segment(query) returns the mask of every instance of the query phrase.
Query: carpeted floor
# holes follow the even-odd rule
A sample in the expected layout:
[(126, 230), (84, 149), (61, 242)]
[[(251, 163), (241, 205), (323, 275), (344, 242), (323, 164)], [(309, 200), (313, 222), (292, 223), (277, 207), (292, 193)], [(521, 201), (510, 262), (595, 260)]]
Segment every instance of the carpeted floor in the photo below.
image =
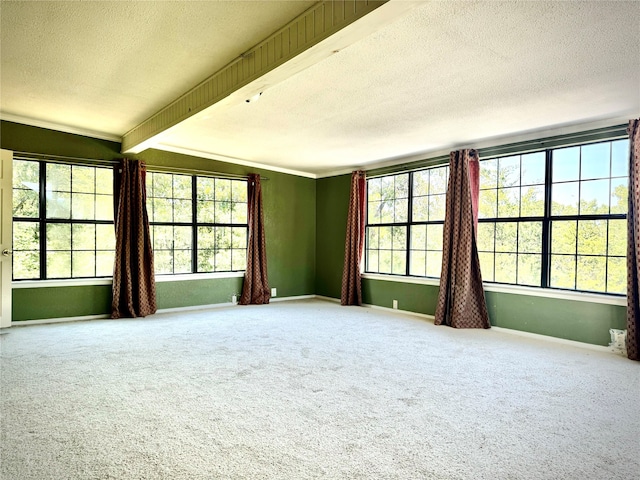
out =
[(159, 314), (145, 319), (97, 321), (17, 327), (0, 336), (2, 352), (1, 377), (1, 480), (56, 479), (605, 479), (638, 479), (640, 470), (640, 364), (617, 355), (516, 336), (493, 330), (459, 330), (435, 326), (425, 319), (314, 300), (173, 314)]

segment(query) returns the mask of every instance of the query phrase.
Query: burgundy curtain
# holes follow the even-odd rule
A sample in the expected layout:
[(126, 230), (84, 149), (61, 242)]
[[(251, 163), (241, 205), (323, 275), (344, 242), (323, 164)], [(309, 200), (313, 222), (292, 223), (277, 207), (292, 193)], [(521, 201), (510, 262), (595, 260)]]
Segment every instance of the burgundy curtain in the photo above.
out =
[(116, 242), (113, 282), (112, 318), (128, 317), (142, 317), (155, 313), (157, 309), (153, 257), (146, 206), (146, 191), (145, 184), (146, 168), (144, 164), (136, 160), (122, 159), (120, 165), (114, 171), (114, 195)]
[(640, 338), (640, 331), (637, 326), (637, 321), (640, 316), (639, 300), (640, 296), (640, 219), (639, 215), (640, 211), (640, 119), (630, 121), (627, 130), (630, 140), (628, 214), (627, 218), (628, 224), (627, 273), (627, 334), (626, 345), (628, 358), (634, 360), (640, 360), (639, 344)]
[(248, 177), (248, 221), (249, 229), (247, 255), (247, 264), (242, 293), (238, 302), (242, 305), (255, 304), (268, 304), (271, 296), (267, 275), (267, 266), (262, 198), (260, 175), (251, 173)]
[(341, 296), (341, 305), (362, 305), (361, 280), (360, 265), (362, 257), (365, 231), (365, 196), (366, 176), (364, 171), (353, 171), (351, 179), (351, 185), (346, 234)]
[(446, 201), (446, 210), (443, 237), (443, 255), (439, 294), (435, 317), (435, 325), (445, 324), (457, 328), (490, 328), (483, 288), (476, 242), (477, 218), (477, 209), (479, 190), (479, 160), (476, 150), (462, 150), (450, 153), (450, 173)]

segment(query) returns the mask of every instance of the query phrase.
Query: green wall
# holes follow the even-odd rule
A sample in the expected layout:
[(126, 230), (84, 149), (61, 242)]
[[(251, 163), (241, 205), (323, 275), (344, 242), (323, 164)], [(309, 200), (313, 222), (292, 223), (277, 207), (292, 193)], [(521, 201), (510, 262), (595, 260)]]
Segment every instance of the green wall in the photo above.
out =
[[(262, 183), (269, 282), (271, 287), (276, 287), (278, 297), (315, 294), (316, 186), (313, 179), (190, 156), (149, 149), (135, 157), (146, 162), (149, 167), (170, 167), (233, 174), (259, 173), (264, 179)], [(13, 290), (13, 321), (105, 314), (110, 312), (111, 286), (92, 286), (22, 288)], [(3, 149), (33, 153), (93, 159), (110, 159), (121, 158), (119, 143), (106, 141), (3, 121), (0, 125), (0, 141)], [(157, 282), (158, 309), (171, 308), (230, 302), (232, 295), (241, 292), (243, 278), (220, 278), (165, 282)]]
[(316, 234), (316, 263), (317, 267), (316, 292), (319, 295), (336, 298), (340, 298), (341, 292), (341, 283), (344, 254), (344, 244), (345, 240), (350, 186), (350, 174), (340, 176), (318, 179), (316, 187), (317, 191), (316, 216), (317, 221)]
[[(259, 173), (264, 177), (263, 190), (269, 281), (281, 297), (315, 294), (335, 298), (340, 297), (343, 258), (350, 183), (350, 174), (316, 180), (191, 156), (153, 150), (148, 150), (137, 156), (150, 166), (179, 168), (236, 174)], [(609, 328), (625, 328), (625, 307), (595, 303), (507, 293), (486, 292), (487, 304), (492, 325), (600, 345), (609, 344)], [(111, 287), (107, 285), (91, 286), (29, 288), (13, 289), (13, 316), (16, 321), (23, 320), (83, 316), (109, 313), (111, 300)], [(106, 141), (2, 121), (0, 135), (2, 148), (17, 151), (97, 159), (112, 159), (121, 157), (119, 143)], [(242, 277), (162, 282), (157, 283), (158, 307), (162, 309), (230, 302), (231, 296), (241, 291)], [(397, 300), (401, 310), (434, 315), (438, 286), (380, 280), (366, 279), (362, 282), (364, 303), (391, 308), (393, 300)]]
[[(607, 345), (610, 341), (609, 328), (625, 329), (627, 307), (597, 303), (508, 293), (485, 292), (491, 325), (599, 345)], [(316, 260), (318, 267), (317, 294), (340, 299), (342, 266), (350, 184), (348, 175), (317, 180), (317, 251)], [(362, 279), (363, 303), (391, 308), (394, 300), (398, 300), (398, 309), (407, 311), (431, 315), (435, 314), (439, 286), (375, 279)]]

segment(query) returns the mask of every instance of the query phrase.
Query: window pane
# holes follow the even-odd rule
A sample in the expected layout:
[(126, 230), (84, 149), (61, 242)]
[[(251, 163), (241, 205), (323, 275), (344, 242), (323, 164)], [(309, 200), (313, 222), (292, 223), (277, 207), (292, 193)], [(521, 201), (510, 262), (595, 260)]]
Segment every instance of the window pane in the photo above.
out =
[(481, 190), (479, 193), (479, 218), (493, 218), (497, 217), (497, 190)]
[(580, 290), (602, 292), (606, 292), (606, 257), (588, 256), (583, 256), (579, 255), (577, 258), (577, 283), (576, 288)]
[(406, 250), (406, 227), (393, 227), (392, 234), (393, 238), (392, 239), (392, 248), (395, 250), (400, 250), (398, 249)]
[(570, 148), (557, 149), (552, 151), (552, 182), (561, 182), (575, 180), (579, 180), (580, 154), (580, 147), (572, 147)]
[(215, 190), (215, 180), (212, 178), (201, 177), (197, 177), (196, 181), (197, 187), (197, 199), (202, 200), (214, 200)]
[(378, 247), (378, 240), (379, 236), (378, 229), (377, 227), (368, 227), (366, 228), (367, 236), (367, 245), (368, 249), (377, 249)]
[(39, 190), (39, 181), (40, 177), (39, 173), (40, 163), (35, 161), (14, 160), (13, 163), (12, 184), (13, 188), (25, 189), (25, 188), (37, 191)]
[(192, 226), (175, 226), (173, 234), (173, 248), (179, 250), (190, 250), (192, 246)]
[(493, 252), (494, 250), (495, 224), (496, 223), (482, 222), (478, 224), (478, 250), (488, 252), (486, 251)]
[(408, 182), (409, 174), (395, 175), (395, 183), (394, 187), (395, 191), (395, 199), (404, 198), (408, 198)]
[(579, 182), (570, 182), (572, 183), (554, 184), (552, 186), (552, 200), (551, 215), (574, 215), (578, 214), (578, 202)]
[(115, 233), (113, 225), (96, 225), (96, 248), (99, 250), (115, 250)]
[(379, 249), (392, 249), (392, 234), (391, 227), (380, 227), (378, 233), (379, 231)]
[(622, 213), (626, 214), (628, 209), (628, 187), (626, 178), (611, 179), (611, 197), (610, 201), (612, 214), (618, 213)]
[(440, 167), (436, 168), (430, 169), (429, 190), (430, 195), (439, 194), (446, 194), (447, 189), (448, 177), (449, 170), (448, 167)]
[(419, 276), (426, 276), (426, 252), (422, 250), (412, 250), (410, 253), (410, 275)]
[(247, 190), (248, 186), (246, 181), (232, 181), (232, 201), (235, 202), (242, 203), (246, 204), (248, 200), (247, 195), (248, 194)]
[(480, 262), (481, 274), (483, 281), (494, 281), (494, 254), (490, 252), (479, 252), (479, 260)]
[(607, 293), (626, 294), (627, 290), (627, 277), (626, 258), (615, 258), (609, 257), (607, 261)]
[(114, 208), (113, 203), (113, 197), (106, 195), (96, 195), (95, 199), (96, 205), (96, 209), (95, 220), (102, 220), (113, 221), (113, 212)]
[(113, 170), (104, 168), (95, 168), (96, 188), (96, 193), (98, 194), (113, 195)]
[(542, 222), (522, 222), (518, 224), (518, 252), (527, 253), (542, 253)]
[(95, 194), (95, 167), (72, 166), (72, 191), (75, 192), (88, 193)]
[(71, 165), (46, 164), (46, 187), (47, 191), (54, 191), (71, 192)]
[(72, 193), (72, 219), (91, 220), (95, 219), (95, 196), (92, 194), (76, 193)]
[(47, 278), (71, 278), (71, 252), (47, 251)]
[(192, 220), (192, 204), (191, 200), (183, 200), (177, 199), (173, 201), (173, 213), (174, 217), (172, 221), (182, 223), (190, 223)]
[(222, 223), (227, 224), (231, 223), (231, 202), (221, 202), (215, 201), (215, 223)]
[(31, 190), (13, 189), (13, 217), (24, 217), (35, 218), (39, 216), (39, 207), (38, 192)]
[(606, 142), (582, 146), (581, 153), (581, 179), (597, 179), (608, 178), (610, 175), (610, 143)]
[(608, 254), (615, 256), (626, 256), (627, 250), (627, 220), (609, 220), (608, 243)]
[(611, 160), (612, 166), (612, 171), (611, 173), (613, 177), (628, 177), (629, 173), (628, 167), (629, 153), (629, 141), (626, 139), (611, 142), (611, 152), (612, 156)]
[(551, 263), (550, 286), (557, 288), (562, 288), (575, 289), (575, 256), (567, 255), (551, 255)]
[[(96, 242), (96, 226), (89, 224), (74, 224), (72, 227), (72, 250), (95, 250)], [(75, 263), (74, 265), (74, 271), (75, 269)]]
[(423, 170), (421, 171), (417, 171), (413, 173), (413, 193), (414, 197), (421, 196), (425, 196), (429, 194), (429, 170)]
[(544, 184), (545, 180), (545, 152), (538, 152), (525, 155), (522, 155), (521, 160), (522, 175), (521, 182), (522, 185), (529, 185)]
[(503, 283), (516, 283), (517, 279), (516, 271), (517, 267), (517, 254), (497, 253), (495, 255), (495, 281)]
[(13, 280), (36, 279), (40, 278), (40, 256), (39, 251), (14, 251), (13, 256)]
[(443, 234), (443, 224), (432, 224), (427, 226), (427, 243), (426, 248), (429, 250), (442, 250)]
[(411, 241), (410, 248), (413, 250), (426, 250), (427, 229), (427, 225), (416, 225), (411, 227)]
[(544, 199), (545, 191), (544, 186), (529, 186), (525, 187), (522, 187), (521, 194), (521, 216), (525, 217), (542, 216), (544, 215)]
[(158, 173), (152, 173), (153, 179), (153, 197), (164, 198), (172, 198), (172, 174)]
[(438, 251), (427, 251), (427, 262), (426, 275), (430, 277), (440, 277), (442, 264), (442, 252)]
[(520, 184), (520, 156), (514, 157), (506, 157), (498, 159), (498, 187), (512, 187)]
[(96, 276), (113, 276), (114, 258), (114, 251), (98, 251), (96, 254)]
[(156, 274), (173, 274), (173, 256), (171, 251), (156, 249), (158, 250), (154, 250), (154, 270)]
[(39, 224), (35, 222), (13, 222), (13, 251), (22, 251), (29, 250), (38, 251), (40, 247), (39, 244)]
[(581, 182), (580, 191), (580, 215), (593, 214), (605, 214), (609, 213), (609, 180), (594, 180)]
[(376, 178), (372, 179), (367, 179), (367, 199), (368, 203), (380, 201), (382, 199), (381, 194), (381, 178)]
[(247, 203), (232, 203), (232, 223), (237, 224), (246, 224), (248, 220), (248, 208)]
[(76, 278), (79, 277), (95, 277), (95, 251), (88, 252), (86, 251), (74, 251), (72, 254), (72, 277)]
[(497, 188), (497, 161), (495, 158), (490, 160), (484, 160), (479, 163), (480, 167), (480, 171), (479, 186), (481, 190), (488, 189), (493, 189)]
[(518, 257), (518, 276), (517, 283), (523, 285), (541, 286), (541, 255), (529, 254), (520, 254)]
[(442, 194), (443, 195), (431, 195), (429, 198), (429, 221), (439, 221), (444, 220), (446, 207), (446, 195)]
[(232, 261), (232, 270), (237, 271), (245, 270), (247, 266), (246, 255), (246, 249), (239, 250), (241, 249), (234, 249), (232, 253), (233, 256)]
[(576, 254), (577, 230), (577, 225), (576, 221), (554, 221), (551, 225), (552, 234), (551, 241), (551, 252), (559, 254)]
[(197, 221), (200, 223), (213, 223), (215, 216), (215, 207), (213, 201), (197, 201)]
[(226, 179), (215, 179), (215, 200), (220, 201), (231, 201), (231, 181)]
[(517, 231), (518, 223), (509, 223), (500, 222), (495, 224), (495, 252), (509, 252), (513, 253), (517, 252)]
[(414, 222), (424, 221), (428, 221), (428, 207), (429, 197), (425, 196), (421, 197), (413, 197), (413, 207), (412, 213)]
[(497, 193), (498, 197), (498, 217), (515, 217), (519, 216), (520, 187), (515, 187), (513, 188), (506, 188), (498, 189)]
[(192, 183), (191, 179), (192, 177), (184, 175), (173, 175), (173, 198), (180, 199), (184, 199), (191, 200), (192, 196)]
[(379, 273), (391, 273), (392, 259), (392, 254), (391, 250), (379, 250)]
[(153, 198), (152, 201), (153, 212), (152, 221), (157, 222), (173, 222), (173, 209), (172, 200), (168, 198)]
[(578, 245), (577, 254), (596, 255), (606, 255), (607, 243), (607, 220), (580, 220), (578, 223)]
[(378, 251), (376, 250), (369, 250), (367, 253), (366, 266), (367, 264), (367, 271), (372, 272), (377, 272), (379, 271), (378, 260)]
[(47, 227), (46, 238), (47, 246), (47, 250), (71, 250), (71, 224), (49, 224)]
[(408, 219), (408, 198), (402, 199), (396, 199), (394, 203), (394, 223), (406, 222)]
[(215, 263), (214, 252), (213, 250), (198, 250), (197, 258), (198, 260), (198, 272), (213, 272)]
[(198, 250), (202, 250), (213, 249), (215, 246), (215, 227), (198, 227), (197, 231), (198, 233)]
[(393, 253), (392, 274), (399, 274), (403, 275), (406, 274), (406, 255), (405, 251), (394, 251)]
[(69, 219), (71, 214), (71, 202), (70, 193), (65, 193), (55, 191), (51, 192), (47, 192), (46, 208), (47, 218), (65, 219)]

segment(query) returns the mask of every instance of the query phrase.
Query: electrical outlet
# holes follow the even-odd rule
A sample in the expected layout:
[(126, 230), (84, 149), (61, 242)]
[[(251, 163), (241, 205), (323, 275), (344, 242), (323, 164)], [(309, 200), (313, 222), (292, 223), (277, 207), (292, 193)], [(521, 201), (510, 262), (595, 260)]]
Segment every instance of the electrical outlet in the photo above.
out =
[(236, 295), (232, 295), (232, 303), (235, 304), (237, 303), (237, 297)]
[(398, 301), (394, 299), (393, 302), (393, 309), (398, 309)]
[(271, 295), (272, 297), (276, 297), (277, 295), (277, 290), (274, 286), (272, 289), (271, 287)]

